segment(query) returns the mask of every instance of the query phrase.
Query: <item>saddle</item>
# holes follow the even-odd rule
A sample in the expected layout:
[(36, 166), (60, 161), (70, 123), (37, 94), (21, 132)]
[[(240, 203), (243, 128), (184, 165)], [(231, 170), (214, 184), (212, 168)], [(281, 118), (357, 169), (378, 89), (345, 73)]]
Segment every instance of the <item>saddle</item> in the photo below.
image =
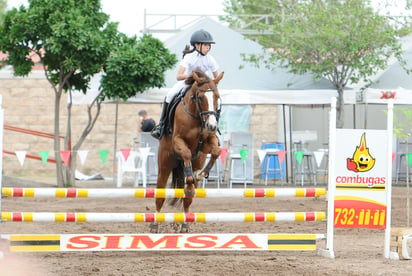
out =
[(169, 133), (171, 136), (173, 132), (172, 130), (175, 112), (177, 106), (190, 88), (189, 86), (188, 88), (184, 89), (182, 89), (177, 93), (169, 104), (167, 112), (167, 121), (165, 125), (165, 130), (169, 131)]

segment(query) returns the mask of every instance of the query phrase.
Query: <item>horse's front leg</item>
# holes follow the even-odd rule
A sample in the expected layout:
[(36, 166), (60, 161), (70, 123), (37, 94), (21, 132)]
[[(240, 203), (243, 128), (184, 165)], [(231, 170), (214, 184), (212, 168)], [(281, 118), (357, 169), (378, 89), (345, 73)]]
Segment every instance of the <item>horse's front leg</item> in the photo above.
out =
[(193, 197), (195, 194), (196, 184), (197, 186), (196, 180), (193, 174), (191, 159), (192, 154), (190, 150), (186, 144), (183, 139), (178, 136), (177, 136), (173, 138), (173, 148), (175, 153), (182, 157), (184, 164), (185, 184), (184, 188), (185, 196), (188, 197)]

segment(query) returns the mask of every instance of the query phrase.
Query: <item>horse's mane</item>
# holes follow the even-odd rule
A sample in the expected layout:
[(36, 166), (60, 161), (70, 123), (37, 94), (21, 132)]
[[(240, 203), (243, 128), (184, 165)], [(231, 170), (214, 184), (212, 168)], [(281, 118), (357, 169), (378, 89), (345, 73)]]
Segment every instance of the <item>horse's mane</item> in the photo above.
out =
[[(205, 84), (203, 83), (207, 83), (211, 80), (210, 79), (207, 75), (207, 74), (202, 71), (198, 70), (195, 71), (195, 72), (200, 78), (204, 78), (205, 81), (201, 83), (198, 84), (199, 86)], [(185, 80), (185, 84), (192, 86), (195, 81), (193, 77), (193, 75), (189, 75), (191, 76)]]

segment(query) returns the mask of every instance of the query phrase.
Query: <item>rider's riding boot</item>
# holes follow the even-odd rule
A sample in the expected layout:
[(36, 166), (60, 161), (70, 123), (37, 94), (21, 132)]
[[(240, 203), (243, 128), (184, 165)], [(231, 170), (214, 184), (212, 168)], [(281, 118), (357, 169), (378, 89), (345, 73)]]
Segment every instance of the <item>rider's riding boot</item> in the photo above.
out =
[(164, 128), (166, 127), (167, 115), (168, 103), (165, 101), (164, 100), (163, 107), (161, 117), (158, 125), (152, 130), (151, 135), (155, 138), (159, 140), (160, 140), (164, 133)]

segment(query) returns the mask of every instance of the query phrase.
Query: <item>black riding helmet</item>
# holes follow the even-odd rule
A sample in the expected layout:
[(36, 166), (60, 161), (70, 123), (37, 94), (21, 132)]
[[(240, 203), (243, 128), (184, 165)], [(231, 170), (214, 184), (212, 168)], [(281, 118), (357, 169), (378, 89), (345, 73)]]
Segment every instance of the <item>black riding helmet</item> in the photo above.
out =
[[(214, 43), (213, 38), (210, 33), (202, 29), (199, 30), (193, 33), (190, 39), (190, 44), (194, 47), (195, 47), (195, 43), (199, 43), (203, 44), (200, 46), (202, 47), (204, 42), (205, 43), (215, 44), (215, 41)], [(198, 51), (199, 53), (203, 55), (202, 53)]]
[(210, 33), (202, 29), (199, 30), (193, 33), (190, 39), (190, 44), (195, 47), (195, 43), (206, 43), (215, 44), (215, 41), (214, 43), (213, 38)]

